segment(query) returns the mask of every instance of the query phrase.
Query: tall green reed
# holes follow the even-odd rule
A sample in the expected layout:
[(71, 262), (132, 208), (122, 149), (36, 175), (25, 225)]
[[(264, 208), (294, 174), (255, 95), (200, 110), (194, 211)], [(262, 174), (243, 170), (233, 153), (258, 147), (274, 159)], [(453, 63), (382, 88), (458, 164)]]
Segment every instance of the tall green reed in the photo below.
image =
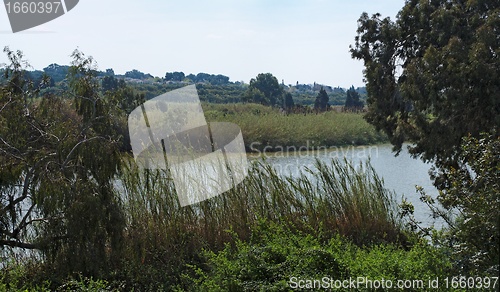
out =
[(243, 182), (224, 194), (190, 206), (180, 207), (173, 183), (166, 170), (139, 170), (130, 159), (122, 175), (124, 205), (128, 220), (126, 237), (129, 242), (130, 254), (136, 261), (159, 261), (172, 263), (180, 263), (179, 258), (193, 258), (203, 248), (214, 250), (222, 249), (224, 244), (233, 241), (235, 233), (241, 240), (251, 237), (253, 227), (262, 219), (287, 225), (299, 229), (321, 229), (325, 236), (332, 236), (338, 234), (348, 237), (356, 244), (361, 245), (384, 242), (397, 242), (403, 240), (402, 224), (398, 221), (396, 205), (393, 193), (384, 188), (383, 182), (374, 171), (369, 162), (355, 166), (346, 160), (333, 160), (328, 163), (317, 160), (314, 168), (307, 169), (297, 177), (289, 177), (281, 175), (270, 165), (263, 161), (252, 163), (248, 176)]
[(308, 145), (313, 146), (365, 145), (386, 142), (388, 138), (379, 132), (371, 125), (364, 120), (362, 114), (350, 113), (339, 113), (332, 111), (316, 114), (293, 114), (287, 115), (280, 113), (278, 109), (255, 104), (204, 104), (203, 107), (208, 121), (231, 122), (239, 125), (245, 138), (246, 147), (250, 150), (261, 150), (266, 146), (274, 147), (285, 146), (291, 146), (300, 147)]

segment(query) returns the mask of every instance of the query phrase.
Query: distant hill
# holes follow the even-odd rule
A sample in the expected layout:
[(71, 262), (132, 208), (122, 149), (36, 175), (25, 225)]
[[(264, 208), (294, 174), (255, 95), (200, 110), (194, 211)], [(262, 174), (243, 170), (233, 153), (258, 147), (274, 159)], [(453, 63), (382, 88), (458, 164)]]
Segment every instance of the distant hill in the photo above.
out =
[[(107, 77), (119, 80), (124, 80), (127, 85), (131, 87), (139, 94), (144, 94), (145, 98), (149, 99), (164, 93), (164, 92), (185, 86), (191, 84), (196, 84), (201, 101), (216, 103), (233, 103), (241, 101), (241, 97), (247, 89), (248, 84), (240, 82), (231, 82), (229, 77), (224, 75), (203, 73), (193, 74), (186, 74), (182, 72), (166, 72), (165, 77), (156, 77), (148, 73), (145, 73), (135, 69), (128, 71), (123, 75), (115, 74), (113, 69), (107, 69), (104, 71), (95, 71), (97, 78)], [(282, 84), (285, 91), (291, 93), (295, 104), (308, 105), (313, 105), (316, 97), (321, 88), (325, 89), (329, 97), (329, 105), (345, 105), (346, 95), (346, 88), (336, 87), (316, 83), (310, 84), (298, 84), (293, 85), (288, 85)], [(32, 80), (35, 86), (39, 86), (44, 75), (50, 77), (50, 82), (44, 86), (44, 92), (58, 91), (67, 87), (66, 82), (66, 78), (70, 66), (54, 64), (51, 64), (41, 70), (27, 71), (28, 78)], [(367, 94), (365, 86), (356, 89), (365, 103)], [(0, 82), (2, 81), (3, 73), (0, 77)]]

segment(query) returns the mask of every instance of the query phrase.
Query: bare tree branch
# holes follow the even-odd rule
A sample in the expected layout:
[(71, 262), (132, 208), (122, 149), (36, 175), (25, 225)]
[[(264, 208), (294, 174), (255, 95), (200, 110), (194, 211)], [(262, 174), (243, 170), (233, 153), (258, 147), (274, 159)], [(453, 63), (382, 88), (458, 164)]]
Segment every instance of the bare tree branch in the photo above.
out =
[(29, 243), (13, 240), (0, 240), (0, 246), (6, 246), (22, 248), (27, 249), (39, 249), (39, 247), (37, 244)]
[(65, 168), (66, 164), (68, 163), (70, 158), (75, 150), (82, 144), (88, 142), (89, 142), (96, 139), (104, 139), (105, 141), (105, 138), (100, 136), (94, 136), (96, 137), (88, 138), (87, 140), (87, 138), (79, 142), (75, 145), (67, 156), (61, 167), (61, 168)]

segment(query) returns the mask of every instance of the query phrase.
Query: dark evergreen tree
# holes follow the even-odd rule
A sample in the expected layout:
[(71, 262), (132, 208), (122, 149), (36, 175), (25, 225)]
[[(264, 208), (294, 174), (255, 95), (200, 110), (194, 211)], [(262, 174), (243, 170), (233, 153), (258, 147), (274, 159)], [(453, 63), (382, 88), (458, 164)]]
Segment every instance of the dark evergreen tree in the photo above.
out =
[(291, 110), (294, 106), (294, 103), (292, 95), (289, 92), (285, 94), (284, 103), (284, 108), (287, 112)]
[(322, 86), (317, 96), (314, 104), (314, 108), (316, 112), (322, 112), (327, 111), (327, 110), (329, 106), (328, 101), (329, 103), (329, 98), (327, 93)]
[(346, 97), (345, 108), (351, 110), (359, 110), (363, 108), (363, 103), (360, 99), (360, 95), (358, 93), (354, 88), (354, 86), (350, 86), (352, 87), (346, 92)]

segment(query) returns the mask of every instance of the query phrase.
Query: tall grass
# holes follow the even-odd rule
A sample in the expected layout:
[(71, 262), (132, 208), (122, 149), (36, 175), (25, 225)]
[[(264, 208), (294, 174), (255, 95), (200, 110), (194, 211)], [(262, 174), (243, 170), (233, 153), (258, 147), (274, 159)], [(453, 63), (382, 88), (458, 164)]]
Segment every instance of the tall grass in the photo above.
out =
[(373, 170), (369, 163), (354, 166), (347, 161), (332, 160), (330, 165), (316, 160), (316, 169), (308, 169), (306, 173), (294, 178), (281, 176), (269, 165), (264, 162), (258, 162), (253, 164), (246, 179), (235, 188), (221, 195), (194, 205), (181, 208), (177, 198), (173, 184), (166, 171), (140, 171), (133, 162), (128, 163), (122, 177), (123, 198), (128, 219), (126, 235), (128, 260), (132, 263), (148, 266), (155, 267), (156, 280), (164, 278), (166, 282), (179, 275), (187, 262), (196, 262), (201, 249), (221, 250), (227, 242), (233, 242), (236, 234), (239, 239), (247, 239), (252, 235), (252, 230), (261, 220), (278, 223), (302, 231), (321, 229), (326, 236), (342, 235), (349, 238), (358, 245), (366, 245), (385, 242), (399, 242), (403, 241), (401, 225), (397, 218), (393, 194), (383, 187), (383, 183)]
[[(269, 227), (269, 233), (274, 232), (271, 226), (281, 226), (291, 234), (306, 234), (319, 242), (328, 243), (331, 238), (347, 238), (358, 246), (375, 245), (382, 243), (404, 243), (404, 232), (396, 214), (396, 207), (392, 193), (383, 187), (383, 182), (373, 170), (369, 163), (353, 165), (346, 160), (333, 160), (329, 163), (316, 161), (316, 166), (292, 178), (280, 175), (270, 165), (263, 161), (253, 163), (245, 180), (236, 187), (221, 195), (193, 205), (181, 207), (173, 183), (166, 170), (140, 170), (132, 158), (127, 156), (120, 177), (115, 186), (121, 197), (124, 214), (127, 221), (123, 236), (122, 260), (105, 279), (97, 280), (89, 279), (82, 275), (68, 275), (68, 280), (50, 277), (52, 267), (35, 260), (40, 266), (19, 272), (16, 268), (25, 268), (29, 265), (9, 265), (0, 276), (0, 291), (30, 287), (47, 290), (51, 289), (70, 290), (80, 287), (100, 287), (104, 290), (137, 291), (166, 291), (175, 287), (188, 290), (197, 276), (192, 267), (204, 268), (210, 264), (204, 256), (204, 250), (215, 253), (237, 247), (240, 242), (249, 242)], [(330, 265), (330, 260), (322, 259), (326, 265)], [(272, 240), (276, 246), (281, 239)], [(282, 240), (286, 241), (288, 237), (282, 235)]]
[(204, 104), (203, 107), (208, 121), (231, 122), (241, 127), (247, 150), (260, 151), (268, 145), (278, 151), (277, 147), (293, 146), (298, 147), (309, 146), (309, 148), (329, 146), (356, 145), (363, 145), (379, 143), (387, 140), (384, 135), (376, 131), (374, 127), (364, 120), (362, 114), (329, 112), (314, 114), (294, 114), (286, 115), (282, 114), (276, 109), (256, 104)]

